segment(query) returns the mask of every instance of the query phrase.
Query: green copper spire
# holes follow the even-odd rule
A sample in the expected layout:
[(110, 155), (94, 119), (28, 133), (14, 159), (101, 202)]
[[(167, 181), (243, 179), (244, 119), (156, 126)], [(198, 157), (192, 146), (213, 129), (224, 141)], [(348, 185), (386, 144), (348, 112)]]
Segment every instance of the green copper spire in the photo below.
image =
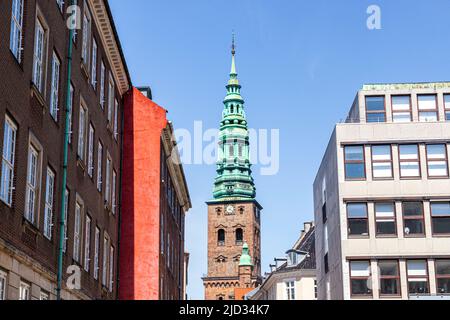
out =
[(227, 94), (224, 100), (224, 107), (220, 129), (219, 140), (219, 157), (217, 165), (217, 176), (215, 182), (213, 195), (215, 200), (245, 200), (254, 199), (256, 195), (249, 157), (249, 136), (244, 105), (244, 101), (240, 94), (241, 87), (237, 75), (235, 58), (236, 48), (233, 34), (232, 51), (232, 63), (231, 67), (230, 78), (226, 87)]
[(240, 260), (239, 267), (244, 266), (253, 266), (253, 264), (251, 260), (251, 257), (249, 253), (249, 248), (247, 243), (246, 242), (243, 246), (242, 254), (240, 258)]

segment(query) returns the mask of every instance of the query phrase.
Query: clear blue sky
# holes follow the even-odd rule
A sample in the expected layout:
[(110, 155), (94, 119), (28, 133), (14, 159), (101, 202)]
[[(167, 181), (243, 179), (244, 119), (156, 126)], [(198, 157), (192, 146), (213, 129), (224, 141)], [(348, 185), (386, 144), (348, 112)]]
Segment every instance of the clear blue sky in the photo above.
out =
[[(169, 117), (177, 128), (192, 129), (194, 121), (203, 121), (205, 128), (218, 128), (230, 65), (230, 39), (233, 28), (237, 35), (237, 65), (250, 128), (279, 128), (281, 139), (280, 173), (270, 177), (255, 175), (258, 201), (265, 207), (262, 218), (262, 239), (263, 269), (266, 270), (273, 257), (282, 255), (296, 241), (304, 221), (313, 219), (312, 183), (335, 123), (345, 117), (358, 89), (365, 83), (441, 81), (450, 79), (450, 1), (362, 0), (329, 1), (267, 0), (160, 0), (110, 0), (113, 13), (134, 85), (151, 85), (155, 102), (170, 110)], [(202, 275), (206, 272), (207, 209), (204, 201), (211, 199), (215, 166), (189, 165), (185, 169), (194, 208), (187, 214), (186, 249), (191, 253), (189, 293), (191, 299), (203, 299)], [(367, 7), (372, 4), (380, 5), (382, 12), (382, 30), (369, 31), (366, 26)]]

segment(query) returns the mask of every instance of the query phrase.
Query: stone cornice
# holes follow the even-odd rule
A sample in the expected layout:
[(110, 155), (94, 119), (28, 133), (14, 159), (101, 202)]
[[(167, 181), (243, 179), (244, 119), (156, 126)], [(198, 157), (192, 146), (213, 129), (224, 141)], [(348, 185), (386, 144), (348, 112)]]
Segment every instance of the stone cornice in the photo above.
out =
[(362, 91), (379, 91), (398, 90), (402, 90), (425, 89), (433, 89), (433, 90), (437, 89), (450, 88), (450, 82), (432, 82), (430, 83), (403, 83), (381, 84), (365, 84), (362, 89)]

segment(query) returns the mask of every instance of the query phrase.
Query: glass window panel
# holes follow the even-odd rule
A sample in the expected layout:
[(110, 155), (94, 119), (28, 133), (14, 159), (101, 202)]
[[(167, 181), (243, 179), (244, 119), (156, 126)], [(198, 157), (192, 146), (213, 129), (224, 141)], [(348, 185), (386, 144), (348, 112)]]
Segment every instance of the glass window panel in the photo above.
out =
[(429, 176), (432, 177), (444, 177), (448, 175), (448, 166), (446, 161), (433, 161), (428, 164), (428, 168)]
[(450, 292), (450, 278), (439, 278), (441, 279), (437, 279), (437, 293), (440, 294), (449, 294)]
[(418, 95), (418, 106), (419, 110), (432, 110), (437, 109), (436, 100), (436, 96), (434, 95)]
[(450, 277), (450, 260), (437, 260), (436, 263), (436, 274), (439, 276), (445, 276), (449, 275)]
[(428, 283), (427, 279), (409, 279), (408, 288), (409, 293), (412, 294), (427, 294), (428, 292)]
[(395, 215), (394, 204), (390, 203), (379, 203), (375, 205), (375, 207), (376, 215), (377, 219), (386, 219), (390, 220), (395, 219)]
[(367, 261), (354, 261), (350, 263), (351, 267), (351, 276), (354, 277), (369, 277), (371, 272), (370, 271), (370, 263)]
[(450, 121), (450, 111), (448, 111), (445, 113), (446, 121)]
[(375, 178), (387, 178), (392, 177), (392, 166), (390, 162), (385, 162), (387, 163), (373, 163), (373, 174)]
[(410, 106), (410, 96), (392, 96), (392, 109), (395, 111), (408, 111), (408, 115), (409, 114)]
[(372, 149), (372, 156), (373, 160), (378, 161), (390, 161), (391, 159), (391, 147), (387, 145), (382, 145), (384, 146), (373, 146)]
[(433, 218), (432, 225), (433, 223), (433, 233), (436, 234), (450, 234), (450, 217), (445, 218), (439, 217), (441, 218)]
[(351, 218), (367, 218), (367, 205), (363, 203), (351, 203), (347, 205), (348, 213), (348, 217)]
[(384, 96), (381, 96), (377, 97), (366, 97), (366, 110), (369, 111), (384, 111), (385, 107), (385, 100)]
[(416, 145), (401, 145), (400, 148), (400, 159), (403, 160), (417, 160), (418, 158), (418, 146)]
[(366, 295), (371, 294), (372, 291), (371, 290), (369, 287), (368, 283), (368, 279), (352, 279), (351, 282), (351, 290), (353, 295)]
[(367, 122), (370, 123), (379, 123), (386, 122), (386, 118), (385, 113), (368, 113), (367, 116)]
[(380, 261), (378, 265), (379, 265), (380, 273), (381, 276), (398, 276), (399, 274), (398, 263), (395, 261)]
[(446, 94), (445, 93), (444, 98), (445, 109), (450, 110), (450, 94)]
[(437, 159), (438, 160), (446, 159), (446, 146), (444, 145), (427, 145), (427, 158), (431, 160)]
[(393, 122), (400, 123), (404, 123), (411, 122), (411, 114), (408, 112), (395, 112), (393, 115)]
[(404, 221), (405, 229), (405, 234), (408, 235), (420, 234), (424, 234), (424, 221), (421, 219), (409, 219)]
[(422, 122), (435, 122), (438, 120), (437, 116), (437, 112), (431, 111), (433, 112), (420, 112), (419, 115), (419, 121)]
[(401, 176), (404, 177), (416, 177), (420, 176), (420, 167), (418, 162), (402, 162), (400, 166), (401, 170)]
[(364, 159), (364, 150), (362, 146), (349, 146), (345, 147), (345, 160), (350, 161), (363, 161)]
[(349, 219), (348, 223), (349, 231), (349, 235), (356, 236), (367, 236), (368, 234), (368, 223), (367, 219)]
[(422, 216), (423, 214), (423, 203), (421, 202), (404, 202), (403, 205), (403, 212), (404, 216)]
[(438, 216), (446, 216), (450, 217), (450, 202), (444, 202), (442, 203), (431, 203), (431, 209), (432, 215), (433, 217)]
[(399, 280), (396, 278), (393, 279), (391, 278), (387, 279), (381, 279), (380, 282), (380, 293), (383, 295), (398, 295), (399, 293)]
[(362, 164), (346, 164), (346, 178), (349, 179), (364, 179), (365, 177), (365, 167), (364, 163), (360, 163)]
[(418, 260), (411, 260), (407, 262), (408, 277), (409, 276), (427, 276), (427, 265), (426, 261)]

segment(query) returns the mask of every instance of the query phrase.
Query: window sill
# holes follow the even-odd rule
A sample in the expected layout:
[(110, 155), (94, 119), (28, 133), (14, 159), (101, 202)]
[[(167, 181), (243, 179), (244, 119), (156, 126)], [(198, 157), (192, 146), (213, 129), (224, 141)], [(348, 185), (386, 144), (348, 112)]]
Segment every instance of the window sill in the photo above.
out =
[(45, 100), (42, 94), (33, 82), (31, 80), (31, 96), (36, 98), (36, 99), (39, 103), (41, 106), (41, 107), (45, 109)]
[(355, 240), (359, 239), (362, 240), (366, 240), (370, 239), (370, 237), (368, 234), (367, 236), (363, 235), (360, 236), (356, 235), (349, 235), (348, 238), (350, 240)]
[(87, 69), (88, 67), (87, 68), (86, 64), (82, 58), (81, 60), (81, 64), (80, 64), (82, 72), (86, 79), (89, 80), (90, 78), (89, 73)]
[(426, 238), (426, 235), (424, 234), (419, 234), (415, 235), (404, 235), (404, 238), (407, 239), (415, 239)]
[(398, 238), (398, 235), (397, 234), (393, 235), (395, 234), (391, 235), (376, 235), (376, 238), (379, 239), (394, 239)]
[(447, 176), (428, 176), (428, 179), (431, 180), (442, 180), (449, 179), (449, 178), (448, 174)]
[(366, 178), (356, 179), (350, 179), (346, 178), (345, 181), (348, 182), (364, 182), (368, 180)]
[(432, 237), (435, 238), (446, 238), (450, 237), (450, 233), (446, 234), (433, 234)]

